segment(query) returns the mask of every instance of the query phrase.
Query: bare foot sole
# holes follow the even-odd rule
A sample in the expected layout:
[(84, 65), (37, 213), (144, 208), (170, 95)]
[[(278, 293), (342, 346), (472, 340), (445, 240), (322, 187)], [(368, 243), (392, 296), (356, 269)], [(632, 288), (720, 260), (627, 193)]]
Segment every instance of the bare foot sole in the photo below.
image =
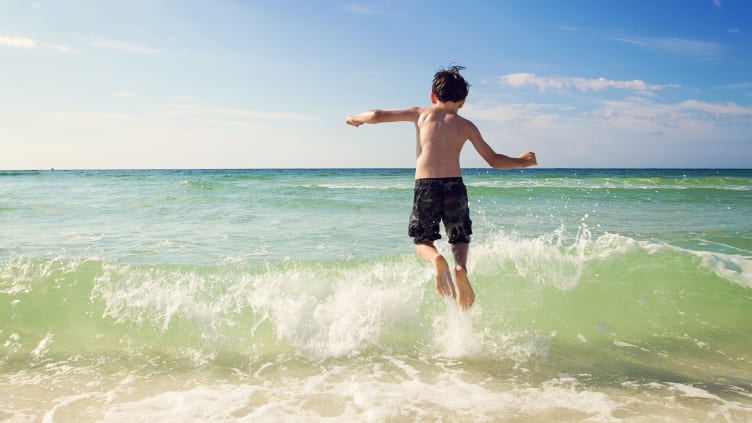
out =
[(475, 297), (474, 292), (467, 277), (467, 272), (464, 270), (456, 270), (455, 275), (457, 297), (456, 297), (458, 305), (461, 310), (467, 310), (473, 305)]
[(435, 270), (435, 287), (438, 293), (443, 297), (450, 297), (455, 298), (456, 295), (454, 285), (451, 278), (451, 273), (448, 264), (443, 256), (439, 255), (434, 262)]

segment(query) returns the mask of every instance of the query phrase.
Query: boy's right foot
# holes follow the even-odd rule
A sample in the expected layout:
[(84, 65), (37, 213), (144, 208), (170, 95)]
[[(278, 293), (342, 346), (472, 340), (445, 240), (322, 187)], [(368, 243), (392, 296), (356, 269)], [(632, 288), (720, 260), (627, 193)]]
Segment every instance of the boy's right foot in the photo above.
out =
[(449, 297), (456, 298), (455, 288), (451, 278), (451, 273), (448, 264), (443, 256), (439, 255), (434, 259), (435, 273), (435, 287), (438, 293), (443, 297)]
[(473, 305), (475, 296), (474, 297), (474, 292), (467, 277), (467, 273), (465, 269), (456, 269), (455, 273), (456, 289), (457, 296), (456, 297), (459, 308), (463, 311), (469, 309)]

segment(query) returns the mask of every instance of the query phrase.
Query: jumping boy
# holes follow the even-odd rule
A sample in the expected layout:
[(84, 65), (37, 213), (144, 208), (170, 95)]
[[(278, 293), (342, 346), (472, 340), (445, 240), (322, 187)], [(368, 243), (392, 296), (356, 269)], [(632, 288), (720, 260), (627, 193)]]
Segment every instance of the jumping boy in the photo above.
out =
[[(460, 152), (465, 142), (469, 140), (484, 160), (493, 168), (504, 169), (527, 167), (537, 164), (535, 153), (528, 151), (515, 158), (496, 153), (484, 140), (476, 126), (470, 121), (459, 116), (458, 111), (464, 105), (468, 92), (469, 85), (459, 73), (465, 67), (453, 66), (435, 73), (430, 96), (433, 107), (414, 107), (401, 110), (372, 110), (349, 116), (346, 122), (357, 127), (364, 123), (370, 124), (403, 121), (414, 122), (416, 129), (416, 160), (414, 201), (409, 226), (409, 235), (414, 239), (417, 255), (435, 266), (435, 286), (440, 296), (456, 298), (460, 309), (465, 310), (472, 306), (475, 296), (467, 276), (466, 266), (470, 237), (472, 232), (468, 206), (467, 191), (462, 179), (460, 164)], [(439, 221), (443, 221), (455, 263), (455, 287), (447, 261), (436, 249), (434, 241), (440, 238)]]

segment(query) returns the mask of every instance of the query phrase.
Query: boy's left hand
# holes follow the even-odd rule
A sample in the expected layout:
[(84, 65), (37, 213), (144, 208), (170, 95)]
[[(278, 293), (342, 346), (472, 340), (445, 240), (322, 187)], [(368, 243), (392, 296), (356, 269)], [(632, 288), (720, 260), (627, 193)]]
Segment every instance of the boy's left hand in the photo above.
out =
[(535, 153), (531, 151), (526, 151), (519, 156), (519, 158), (522, 162), (525, 168), (526, 167), (537, 165), (537, 159)]

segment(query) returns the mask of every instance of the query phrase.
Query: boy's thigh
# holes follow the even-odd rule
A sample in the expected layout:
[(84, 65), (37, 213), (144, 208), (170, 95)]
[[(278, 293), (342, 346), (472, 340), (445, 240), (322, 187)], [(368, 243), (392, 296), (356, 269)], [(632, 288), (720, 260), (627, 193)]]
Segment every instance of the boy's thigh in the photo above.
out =
[(472, 223), (469, 216), (469, 211), (467, 191), (463, 183), (449, 185), (444, 193), (442, 200), (443, 204), (443, 218), (446, 231), (450, 243), (465, 242), (469, 242), (472, 231)]
[(415, 189), (413, 208), (411, 213), (409, 227), (409, 235), (414, 238), (415, 242), (428, 241), (433, 241), (441, 238), (439, 231), (439, 225), (442, 218), (443, 208), (443, 204), (440, 191), (429, 188), (421, 187)]

